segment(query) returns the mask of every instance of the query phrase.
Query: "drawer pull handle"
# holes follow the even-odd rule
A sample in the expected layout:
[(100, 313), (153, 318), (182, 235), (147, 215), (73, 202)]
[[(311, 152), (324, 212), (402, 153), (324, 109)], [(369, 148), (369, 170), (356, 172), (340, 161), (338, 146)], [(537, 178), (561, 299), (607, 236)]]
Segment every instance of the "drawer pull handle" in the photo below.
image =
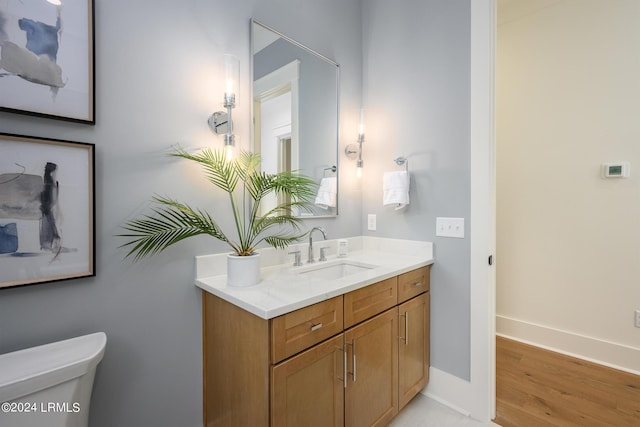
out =
[(419, 282), (414, 283), (414, 286), (422, 286), (423, 283), (421, 281)]
[(315, 331), (320, 329), (321, 327), (322, 329), (323, 324), (321, 323), (317, 323), (319, 324), (312, 324), (311, 329), (311, 331)]

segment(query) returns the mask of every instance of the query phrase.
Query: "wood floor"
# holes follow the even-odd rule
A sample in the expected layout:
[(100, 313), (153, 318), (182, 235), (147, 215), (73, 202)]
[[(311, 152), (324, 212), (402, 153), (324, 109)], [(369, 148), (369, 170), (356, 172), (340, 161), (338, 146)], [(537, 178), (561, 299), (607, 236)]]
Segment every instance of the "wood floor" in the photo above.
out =
[(537, 427), (560, 426), (598, 427), (609, 426), (616, 427), (631, 426), (636, 427), (640, 426), (640, 377), (628, 373), (499, 337), (497, 337), (496, 365), (496, 423), (504, 427)]

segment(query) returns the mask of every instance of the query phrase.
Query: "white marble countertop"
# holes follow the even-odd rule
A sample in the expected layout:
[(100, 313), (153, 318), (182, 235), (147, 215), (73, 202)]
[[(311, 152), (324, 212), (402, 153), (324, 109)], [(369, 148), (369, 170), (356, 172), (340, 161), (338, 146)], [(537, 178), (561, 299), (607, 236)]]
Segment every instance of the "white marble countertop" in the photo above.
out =
[[(196, 286), (248, 311), (264, 319), (269, 319), (317, 303), (371, 284), (433, 263), (433, 244), (430, 242), (377, 238), (363, 236), (348, 239), (350, 252), (346, 258), (336, 258), (337, 241), (314, 241), (314, 249), (328, 247), (327, 261), (306, 264), (307, 245), (297, 245), (302, 253), (303, 266), (294, 268), (290, 251), (297, 249), (289, 247), (288, 252), (271, 249), (261, 249), (261, 282), (254, 286), (242, 287), (228, 286), (226, 278), (226, 254), (215, 254), (196, 258)], [(335, 279), (323, 279), (312, 274), (299, 274), (309, 269), (338, 263), (343, 261), (366, 264), (369, 268)]]

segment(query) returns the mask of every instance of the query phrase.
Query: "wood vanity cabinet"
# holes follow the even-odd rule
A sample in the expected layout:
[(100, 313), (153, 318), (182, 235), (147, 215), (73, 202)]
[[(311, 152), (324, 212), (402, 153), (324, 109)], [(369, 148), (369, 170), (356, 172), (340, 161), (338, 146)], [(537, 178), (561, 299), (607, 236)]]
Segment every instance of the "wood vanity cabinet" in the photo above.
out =
[(399, 411), (428, 383), (430, 360), (430, 291), (430, 265), (398, 276), (398, 290), (399, 333)]
[(347, 385), (345, 389), (345, 426), (353, 427), (386, 426), (398, 414), (398, 312), (396, 306), (350, 329), (345, 332), (345, 341), (347, 352)]
[(398, 355), (399, 411), (417, 394), (422, 390), (428, 381), (430, 360), (430, 333), (429, 329), (430, 305), (430, 294), (426, 292), (398, 306), (400, 337)]
[(262, 319), (203, 290), (204, 388), (204, 420), (205, 426), (368, 426), (387, 425), (408, 402), (427, 384), (429, 363), (429, 265), (269, 320)]
[(300, 354), (274, 366), (272, 372), (271, 405), (271, 418), (273, 426), (307, 426), (311, 427), (342, 426), (344, 414), (344, 384), (342, 380), (344, 373), (343, 333), (316, 346)]

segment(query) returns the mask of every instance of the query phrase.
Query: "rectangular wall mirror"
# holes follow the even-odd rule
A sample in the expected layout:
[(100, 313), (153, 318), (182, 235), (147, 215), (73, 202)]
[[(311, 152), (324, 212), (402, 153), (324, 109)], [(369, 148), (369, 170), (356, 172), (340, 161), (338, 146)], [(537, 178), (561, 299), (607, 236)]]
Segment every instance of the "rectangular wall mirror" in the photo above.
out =
[[(339, 91), (339, 68), (338, 64), (262, 23), (251, 20), (252, 41), (253, 111), (253, 150), (261, 154), (263, 171), (273, 173), (286, 170), (299, 172), (313, 178), (319, 185), (318, 201), (310, 212), (302, 211), (296, 214), (302, 217), (330, 217), (338, 215), (337, 190)], [(263, 200), (263, 211), (267, 211), (276, 201)]]

